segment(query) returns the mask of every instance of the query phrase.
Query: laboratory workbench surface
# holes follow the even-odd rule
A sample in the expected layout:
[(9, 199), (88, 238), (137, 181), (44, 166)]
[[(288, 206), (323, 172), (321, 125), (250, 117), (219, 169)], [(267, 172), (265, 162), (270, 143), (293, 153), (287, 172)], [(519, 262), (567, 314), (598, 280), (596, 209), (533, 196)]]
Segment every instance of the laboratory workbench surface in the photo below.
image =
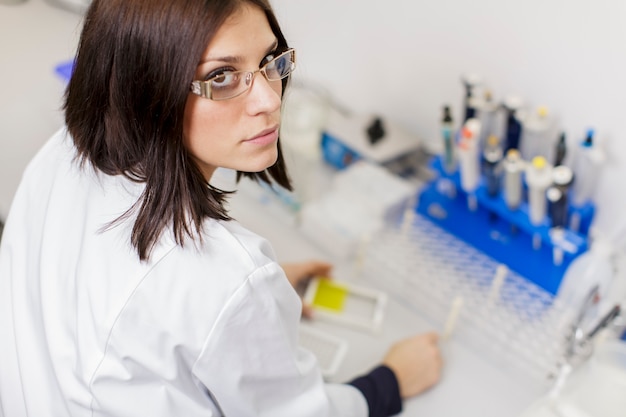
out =
[[(545, 391), (545, 386), (534, 385), (530, 380), (520, 380), (504, 366), (493, 362), (484, 354), (460, 343), (452, 337), (442, 347), (445, 364), (440, 383), (424, 394), (406, 401), (402, 416), (481, 417), (517, 417), (537, 398)], [(270, 240), (281, 263), (316, 258), (332, 262), (335, 266), (333, 275), (335, 279), (358, 281), (353, 263), (336, 259), (327, 251), (321, 249), (300, 233), (293, 218), (275, 201), (255, 192), (250, 193), (249, 185), (244, 185), (230, 200), (231, 213), (241, 224)], [(368, 370), (379, 362), (388, 348), (394, 341), (414, 334), (433, 330), (440, 332), (441, 328), (419, 312), (419, 306), (412, 307), (392, 296), (389, 298), (381, 331), (376, 334), (328, 322), (314, 321), (312, 325), (324, 331), (347, 341), (349, 351), (332, 381), (343, 382)], [(385, 276), (377, 283), (369, 281), (362, 284), (386, 291)]]

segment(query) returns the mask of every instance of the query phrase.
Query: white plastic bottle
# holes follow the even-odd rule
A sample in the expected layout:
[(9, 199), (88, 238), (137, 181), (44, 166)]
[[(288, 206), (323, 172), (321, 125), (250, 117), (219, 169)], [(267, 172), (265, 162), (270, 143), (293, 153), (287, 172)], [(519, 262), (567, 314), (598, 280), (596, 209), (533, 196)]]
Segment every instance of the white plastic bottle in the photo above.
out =
[(474, 193), (478, 186), (480, 181), (480, 162), (479, 137), (481, 129), (481, 124), (478, 119), (472, 118), (465, 122), (461, 131), (461, 136), (457, 146), (457, 151), (460, 168), (460, 175), (461, 187), (467, 194), (468, 208), (472, 211), (477, 210), (477, 201)]

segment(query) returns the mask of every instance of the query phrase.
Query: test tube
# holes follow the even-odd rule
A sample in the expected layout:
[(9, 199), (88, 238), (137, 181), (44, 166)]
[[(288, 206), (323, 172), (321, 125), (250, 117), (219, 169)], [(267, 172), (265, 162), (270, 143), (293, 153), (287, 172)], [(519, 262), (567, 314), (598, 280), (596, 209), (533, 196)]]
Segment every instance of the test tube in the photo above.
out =
[(471, 211), (475, 211), (477, 207), (476, 197), (474, 193), (479, 184), (480, 176), (480, 168), (478, 138), (480, 133), (481, 125), (479, 119), (471, 118), (465, 122), (461, 132), (461, 137), (457, 146), (460, 168), (460, 173), (461, 187), (467, 194), (468, 202), (468, 206)]
[(493, 306), (500, 294), (501, 289), (509, 272), (508, 266), (501, 264), (497, 267), (490, 289), (488, 299), (488, 306)]
[[(547, 188), (552, 184), (552, 178), (551, 167), (543, 156), (538, 156), (533, 158), (532, 162), (526, 169), (526, 181), (528, 186), (529, 216), (531, 224), (537, 226), (542, 224), (546, 216), (547, 207), (546, 192)], [(533, 237), (533, 249), (539, 249), (541, 242), (540, 235), (535, 233)]]
[(522, 197), (522, 173), (524, 170), (525, 164), (521, 157), (519, 151), (515, 149), (511, 149), (507, 153), (503, 162), (504, 174), (504, 191), (505, 203), (510, 210), (516, 210), (521, 203)]
[(460, 313), (464, 303), (462, 296), (456, 296), (453, 301), (451, 308), (448, 314), (442, 335), (442, 341), (446, 341), (450, 338), (458, 320)]
[(495, 135), (491, 135), (488, 139), (483, 153), (484, 169), (484, 176), (487, 190), (487, 194), (491, 197), (495, 197), (499, 194), (500, 188), (500, 174), (501, 168), (500, 164), (503, 156), (499, 141)]

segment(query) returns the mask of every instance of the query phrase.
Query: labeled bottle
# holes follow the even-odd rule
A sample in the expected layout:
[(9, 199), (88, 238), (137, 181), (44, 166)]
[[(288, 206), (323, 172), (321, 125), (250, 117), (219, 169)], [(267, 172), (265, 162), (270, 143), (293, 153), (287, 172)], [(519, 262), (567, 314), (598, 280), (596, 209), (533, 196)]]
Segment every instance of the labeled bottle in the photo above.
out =
[(519, 113), (521, 110), (524, 102), (517, 96), (510, 96), (505, 99), (504, 106), (506, 114), (506, 124), (504, 142), (504, 153), (511, 149), (519, 149), (520, 141), (522, 130), (522, 126), (519, 119)]
[[(538, 226), (542, 225), (546, 218), (547, 210), (547, 206), (546, 191), (552, 183), (552, 168), (543, 156), (536, 156), (531, 162), (526, 170), (526, 181), (528, 188), (529, 216), (530, 223), (534, 226)], [(541, 237), (539, 233), (533, 234), (533, 249), (539, 249), (541, 245)]]
[(525, 168), (525, 163), (522, 159), (519, 151), (515, 149), (512, 149), (507, 152), (503, 162), (504, 176), (504, 197), (506, 205), (510, 210), (514, 210), (518, 209), (521, 203), (523, 194), (522, 179), (522, 174)]
[(472, 118), (477, 118), (477, 113), (478, 101), (476, 97), (476, 91), (477, 87), (481, 84), (481, 79), (479, 75), (473, 74), (466, 74), (462, 76), (462, 81), (465, 89), (465, 93), (463, 105), (464, 111), (464, 116), (463, 123)]
[(478, 114), (478, 117), (481, 122), (481, 127), (480, 146), (482, 150), (485, 147), (488, 139), (491, 135), (495, 135), (498, 139), (503, 137), (503, 131), (504, 123), (502, 119), (503, 115), (499, 104), (494, 101), (492, 94), (490, 90), (486, 90), (484, 94), (484, 100), (481, 104)]
[(442, 163), (444, 171), (448, 174), (454, 173), (457, 169), (457, 162), (455, 152), (454, 130), (453, 125), (453, 120), (449, 106), (444, 106), (443, 111), (443, 115), (441, 123), (441, 133), (443, 141), (443, 152)]
[(548, 188), (546, 195), (548, 201), (550, 218), (552, 227), (557, 227), (566, 228), (568, 221), (568, 214), (569, 206), (568, 197), (570, 185), (572, 184), (573, 176), (572, 170), (568, 167), (564, 165), (560, 165), (553, 168), (552, 172), (553, 180), (553, 185)]
[(585, 138), (580, 144), (576, 151), (574, 166), (574, 171), (575, 179), (572, 192), (573, 204), (577, 206), (581, 206), (587, 203), (591, 202), (596, 184), (599, 171), (601, 165), (605, 159), (603, 152), (596, 146), (594, 138), (594, 129), (589, 129)]
[(480, 134), (480, 121), (472, 117), (464, 123), (459, 142), (457, 146), (459, 161), (461, 187), (467, 194), (468, 202), (468, 206), (471, 211), (477, 210), (477, 201), (474, 193), (478, 186), (480, 181), (480, 155), (478, 143), (478, 139)]
[(522, 158), (529, 161), (536, 156), (543, 156), (547, 158), (550, 151), (554, 143), (552, 124), (552, 120), (549, 116), (548, 108), (545, 106), (539, 106), (535, 112), (530, 113), (521, 120), (521, 136), (519, 146), (522, 154)]
[(499, 140), (495, 135), (491, 135), (487, 140), (483, 154), (483, 167), (485, 183), (488, 196), (492, 197), (496, 197), (500, 191), (501, 163), (503, 155), (502, 149), (500, 146)]
[(564, 161), (567, 154), (566, 136), (565, 132), (562, 132), (556, 145), (554, 151), (554, 161), (553, 165), (558, 166), (564, 164)]

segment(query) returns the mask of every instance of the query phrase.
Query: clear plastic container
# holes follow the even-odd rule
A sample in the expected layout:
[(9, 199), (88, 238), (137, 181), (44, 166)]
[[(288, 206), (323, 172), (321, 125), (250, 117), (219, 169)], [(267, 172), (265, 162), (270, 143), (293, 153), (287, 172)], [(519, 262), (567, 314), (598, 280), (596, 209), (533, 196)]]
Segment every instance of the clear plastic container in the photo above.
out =
[[(562, 415), (577, 415), (593, 417), (623, 417), (626, 413), (626, 343), (619, 341), (607, 341), (599, 345), (590, 359), (579, 368), (574, 371), (556, 400), (554, 406)], [(579, 414), (566, 414), (566, 410), (576, 410)]]

